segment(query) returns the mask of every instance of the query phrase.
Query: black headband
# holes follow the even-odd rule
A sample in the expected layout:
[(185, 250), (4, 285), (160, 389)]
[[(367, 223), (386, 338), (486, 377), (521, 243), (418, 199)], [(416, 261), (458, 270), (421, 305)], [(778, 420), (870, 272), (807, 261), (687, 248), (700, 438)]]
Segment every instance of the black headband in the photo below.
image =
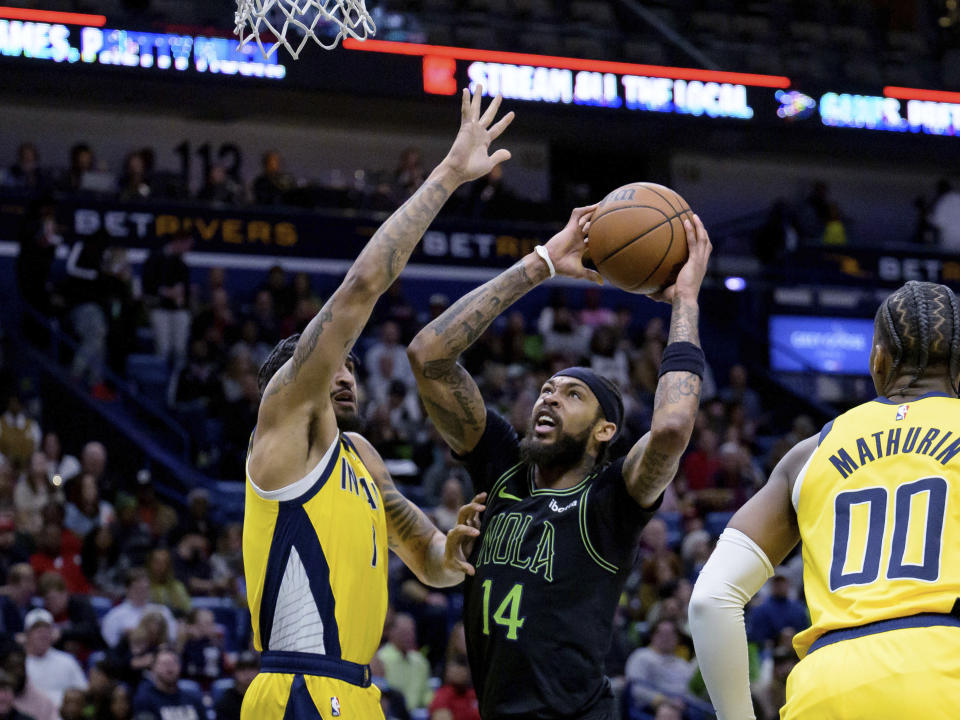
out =
[(617, 427), (615, 434), (611, 441), (620, 435), (624, 411), (622, 400), (600, 375), (588, 368), (579, 366), (565, 369), (555, 373), (551, 379), (562, 376), (574, 378), (586, 384), (595, 396), (600, 406), (605, 419), (610, 422), (614, 423)]

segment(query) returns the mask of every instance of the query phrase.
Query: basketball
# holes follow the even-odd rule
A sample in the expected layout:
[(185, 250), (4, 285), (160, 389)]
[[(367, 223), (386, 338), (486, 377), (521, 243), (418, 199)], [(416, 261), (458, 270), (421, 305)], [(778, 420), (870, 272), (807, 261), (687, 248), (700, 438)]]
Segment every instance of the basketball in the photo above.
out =
[(653, 183), (639, 182), (625, 185), (611, 192), (601, 201), (590, 222), (589, 235), (589, 256), (605, 279), (618, 288), (632, 293), (645, 294), (655, 293), (671, 285), (688, 257), (688, 251), (683, 222), (684, 218), (692, 220), (693, 214), (685, 200), (670, 188)]

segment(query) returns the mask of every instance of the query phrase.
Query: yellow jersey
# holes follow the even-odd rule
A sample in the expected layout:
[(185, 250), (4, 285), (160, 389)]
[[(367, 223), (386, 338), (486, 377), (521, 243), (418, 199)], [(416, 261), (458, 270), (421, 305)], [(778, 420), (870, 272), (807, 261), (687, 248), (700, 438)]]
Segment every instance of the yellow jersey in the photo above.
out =
[(950, 613), (960, 594), (960, 564), (952, 557), (960, 546), (960, 399), (931, 393), (902, 404), (879, 398), (844, 413), (823, 428), (817, 448), (800, 473), (792, 491), (802, 543), (805, 594), (813, 625), (793, 639), (798, 654), (802, 659), (814, 641), (828, 631), (924, 613)]
[(243, 537), (243, 554), (248, 603), (252, 618), (254, 645), (258, 651), (309, 653), (363, 665), (370, 663), (381, 639), (387, 606), (387, 530), (383, 504), (377, 486), (348, 438), (339, 434), (316, 467), (300, 481), (276, 491), (265, 491), (257, 487), (247, 468)]

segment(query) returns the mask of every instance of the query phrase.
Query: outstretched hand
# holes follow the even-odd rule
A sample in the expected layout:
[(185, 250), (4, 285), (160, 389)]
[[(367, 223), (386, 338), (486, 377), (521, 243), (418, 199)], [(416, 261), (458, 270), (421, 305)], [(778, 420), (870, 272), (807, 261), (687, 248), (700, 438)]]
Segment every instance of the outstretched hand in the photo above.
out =
[(586, 240), (586, 230), (589, 226), (589, 221), (598, 204), (574, 209), (565, 227), (548, 241), (545, 246), (555, 267), (557, 274), (575, 278), (585, 279), (603, 285), (603, 279), (598, 272), (586, 268), (583, 264), (583, 257), (588, 248)]
[(688, 248), (688, 259), (680, 271), (674, 284), (657, 293), (649, 295), (652, 299), (670, 303), (678, 296), (696, 299), (706, 272), (708, 263), (712, 250), (712, 245), (707, 232), (698, 215), (694, 214), (692, 223), (688, 218), (683, 220)]
[(462, 93), (461, 120), (460, 130), (443, 163), (457, 178), (460, 183), (468, 182), (486, 175), (497, 165), (511, 158), (511, 153), (505, 149), (496, 150), (492, 155), (488, 152), (490, 144), (500, 136), (513, 120), (515, 116), (511, 110), (493, 125), (502, 100), (501, 95), (496, 96), (481, 116), (482, 87), (478, 86), (471, 96), (469, 89), (464, 88)]
[(480, 534), (480, 515), (487, 507), (483, 504), (487, 497), (487, 493), (480, 493), (474, 497), (472, 501), (460, 509), (456, 526), (447, 533), (445, 549), (445, 564), (448, 569), (458, 572), (462, 572), (471, 576), (475, 574), (475, 568), (466, 561), (472, 551), (474, 542)]

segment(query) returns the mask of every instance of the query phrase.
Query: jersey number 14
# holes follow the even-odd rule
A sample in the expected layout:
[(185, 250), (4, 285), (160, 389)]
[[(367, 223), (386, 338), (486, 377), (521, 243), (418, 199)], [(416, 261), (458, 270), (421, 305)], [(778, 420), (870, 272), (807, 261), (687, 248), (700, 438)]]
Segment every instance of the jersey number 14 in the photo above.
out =
[[(895, 492), (890, 558), (886, 573), (886, 580), (911, 579), (934, 583), (940, 576), (942, 534), (944, 526), (948, 485), (943, 477), (928, 477), (900, 485)], [(872, 487), (839, 493), (835, 499), (834, 541), (830, 574), (830, 588), (832, 592), (848, 586), (871, 584), (879, 578), (882, 552), (886, 541), (888, 522), (887, 516), (888, 492), (886, 487)], [(867, 505), (867, 529), (859, 570), (844, 572), (850, 548), (852, 508), (858, 505)], [(922, 560), (919, 564), (906, 562), (907, 543), (912, 523), (922, 521)], [(911, 513), (913, 499), (927, 493), (926, 513)]]
[[(525, 624), (525, 617), (520, 617), (519, 612), (523, 588), (522, 584), (516, 583), (500, 603), (492, 617), (495, 623), (507, 628), (506, 638), (510, 640), (518, 640), (518, 631)], [(483, 632), (486, 636), (491, 634), (489, 625), (492, 585), (492, 580), (487, 579), (483, 581)]]

